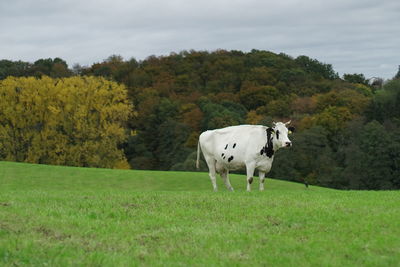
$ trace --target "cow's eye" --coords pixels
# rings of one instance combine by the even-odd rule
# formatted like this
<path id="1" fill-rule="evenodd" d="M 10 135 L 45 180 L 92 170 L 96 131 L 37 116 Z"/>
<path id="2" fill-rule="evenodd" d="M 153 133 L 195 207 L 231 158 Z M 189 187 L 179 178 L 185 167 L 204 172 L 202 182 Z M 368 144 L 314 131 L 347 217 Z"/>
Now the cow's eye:
<path id="1" fill-rule="evenodd" d="M 280 133 L 278 129 L 276 132 L 276 136 L 278 140 L 279 139 L 279 135 Z"/>

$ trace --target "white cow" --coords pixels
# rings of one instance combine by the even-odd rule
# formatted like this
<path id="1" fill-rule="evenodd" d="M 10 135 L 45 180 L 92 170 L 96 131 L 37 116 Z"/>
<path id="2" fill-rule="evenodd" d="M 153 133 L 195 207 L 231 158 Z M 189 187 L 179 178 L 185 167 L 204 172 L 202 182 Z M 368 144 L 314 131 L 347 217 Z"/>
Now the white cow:
<path id="1" fill-rule="evenodd" d="M 286 123 L 279 122 L 273 124 L 273 128 L 260 125 L 241 125 L 206 131 L 201 134 L 199 138 L 197 154 L 197 168 L 199 168 L 200 149 L 202 150 L 204 157 L 209 169 L 209 174 L 214 190 L 217 191 L 216 178 L 216 173 L 220 174 L 228 189 L 233 191 L 228 175 L 230 170 L 246 167 L 247 179 L 247 191 L 251 191 L 251 186 L 255 169 L 259 169 L 260 187 L 260 191 L 264 190 L 264 186 L 265 174 L 269 172 L 271 168 L 275 152 L 282 147 L 290 147 L 292 144 L 288 137 L 289 133 L 294 131 L 294 127 L 286 128 L 290 121 Z"/>

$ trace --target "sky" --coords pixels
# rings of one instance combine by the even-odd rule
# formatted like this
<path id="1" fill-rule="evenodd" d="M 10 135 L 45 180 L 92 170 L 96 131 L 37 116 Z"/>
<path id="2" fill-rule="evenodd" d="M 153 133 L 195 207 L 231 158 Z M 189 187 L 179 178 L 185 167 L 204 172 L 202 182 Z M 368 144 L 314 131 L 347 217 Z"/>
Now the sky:
<path id="1" fill-rule="evenodd" d="M 66 61 L 70 67 L 77 63 L 83 66 L 89 66 L 102 61 L 112 55 L 121 55 L 126 61 L 132 58 L 142 60 L 151 55 L 161 56 L 184 50 L 204 50 L 213 51 L 218 49 L 250 51 L 254 49 L 283 53 L 294 57 L 305 55 L 331 65 L 341 76 L 345 73 L 363 73 L 366 78 L 379 77 L 389 80 L 398 72 L 400 63 L 400 0 L 337 0 L 333 1 L 313 0 L 185 0 L 12 0 L 0 0 L 0 59 L 19 60 L 33 62 L 39 59 L 60 57 Z"/>

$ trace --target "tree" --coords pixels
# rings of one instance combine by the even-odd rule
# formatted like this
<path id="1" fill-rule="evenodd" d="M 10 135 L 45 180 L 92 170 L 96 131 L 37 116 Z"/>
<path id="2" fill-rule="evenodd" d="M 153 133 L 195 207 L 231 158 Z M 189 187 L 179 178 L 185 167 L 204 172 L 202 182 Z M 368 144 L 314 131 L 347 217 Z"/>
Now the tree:
<path id="1" fill-rule="evenodd" d="M 359 74 L 353 73 L 355 74 L 344 74 L 343 77 L 344 80 L 351 83 L 356 83 L 361 84 L 368 85 L 368 81 L 363 74 Z"/>
<path id="2" fill-rule="evenodd" d="M 0 80 L 7 78 L 9 76 L 21 77 L 22 76 L 27 76 L 27 71 L 31 68 L 31 64 L 27 62 L 19 61 L 14 62 L 9 60 L 0 60 Z"/>
<path id="3" fill-rule="evenodd" d="M 34 62 L 34 63 L 30 69 L 30 74 L 37 77 L 45 76 L 49 76 L 54 78 L 67 77 L 71 76 L 72 75 L 72 71 L 68 69 L 68 66 L 66 62 L 60 58 L 55 58 L 53 59 L 50 58 L 46 59 L 40 59 Z"/>
<path id="4" fill-rule="evenodd" d="M 249 75 L 248 73 L 246 81 L 247 80 L 255 83 L 258 85 L 272 85 L 276 83 L 277 82 L 277 78 L 274 74 L 274 69 L 266 67 L 267 66 L 263 66 L 261 67 L 256 67 L 251 69 Z"/>
<path id="5" fill-rule="evenodd" d="M 377 91 L 373 98 L 371 103 L 367 111 L 367 117 L 371 120 L 378 120 L 379 122 L 383 122 L 389 119 L 400 119 L 400 79 L 396 79 L 389 82 L 384 86 L 382 90 Z"/>
<path id="6" fill-rule="evenodd" d="M 323 94 L 317 94 L 312 97 L 315 99 L 315 107 L 317 112 L 320 112 L 327 108 L 332 107 L 344 107 L 348 109 L 352 114 L 360 114 L 364 112 L 369 103 L 370 98 L 354 90 L 350 89 L 342 89 L 340 90 L 332 90 L 327 93 Z"/>
<path id="7" fill-rule="evenodd" d="M 197 131 L 197 132 L 201 130 L 201 123 L 203 119 L 203 113 L 198 106 L 192 103 L 188 104 L 185 104 L 181 107 L 183 108 L 182 113 L 182 122 L 190 127 L 193 131 Z"/>
<path id="8" fill-rule="evenodd" d="M 303 56 L 296 57 L 295 62 L 306 71 L 310 73 L 312 73 L 322 78 L 329 79 L 331 80 L 338 79 L 338 74 L 333 71 L 332 65 L 328 64 L 320 63 L 318 60 L 312 59 L 308 57 L 303 55 Z"/>
<path id="9" fill-rule="evenodd" d="M 187 125 L 171 120 L 167 120 L 160 125 L 158 133 L 159 144 L 155 151 L 159 164 L 158 169 L 165 170 L 169 170 L 175 163 L 184 161 L 187 157 L 191 150 L 185 147 L 185 143 L 188 137 L 189 137 L 190 131 Z"/>
<path id="10" fill-rule="evenodd" d="M 400 64 L 399 67 L 398 71 L 394 77 L 394 79 L 400 79 Z"/>
<path id="11" fill-rule="evenodd" d="M 265 106 L 266 105 L 273 100 L 276 99 L 279 94 L 278 90 L 272 86 L 258 86 L 249 82 L 245 82 L 242 87 L 239 93 L 239 97 L 241 104 L 249 110 L 256 109 L 261 106 Z"/>
<path id="12" fill-rule="evenodd" d="M 54 79 L 44 76 L 40 79 L 32 78 L 18 78 L 10 77 L 0 82 L 0 154 L 3 160 L 21 161 L 25 162 L 64 165 L 96 167 L 114 167 L 126 161 L 122 151 L 118 147 L 126 138 L 126 123 L 132 111 L 132 106 L 128 103 L 125 87 L 101 78 L 87 77 L 75 77 L 63 79 Z"/>
<path id="13" fill-rule="evenodd" d="M 344 107 L 341 107 L 329 106 L 320 113 L 314 116 L 314 118 L 315 124 L 323 127 L 327 130 L 329 135 L 332 136 L 336 134 L 346 126 L 346 122 L 352 119 L 353 118 L 348 108 Z"/>
<path id="14" fill-rule="evenodd" d="M 137 134 L 135 135 L 129 136 L 127 140 L 123 145 L 124 152 L 126 157 L 129 161 L 130 166 L 134 167 L 136 169 L 157 169 L 157 164 L 156 160 L 151 151 L 147 148 L 145 140 L 144 141 L 141 134 Z"/>
<path id="15" fill-rule="evenodd" d="M 373 121 L 366 124 L 359 130 L 355 130 L 348 131 L 347 136 L 348 141 L 345 148 L 341 148 L 345 152 L 344 170 L 342 174 L 343 179 L 347 179 L 349 184 L 349 188 L 356 189 L 387 189 L 394 188 L 395 183 L 394 180 L 399 179 L 394 177 L 396 169 L 395 166 L 399 161 L 399 154 L 393 151 L 393 146 L 398 147 L 389 134 L 378 121 Z"/>
<path id="16" fill-rule="evenodd" d="M 247 114 L 247 112 L 245 108 L 239 104 L 234 103 L 229 101 L 222 102 L 221 104 L 213 103 L 207 99 L 203 99 L 199 104 L 200 108 L 204 115 L 203 124 L 203 129 L 214 129 L 221 128 L 233 125 L 237 125 L 243 123 Z"/>

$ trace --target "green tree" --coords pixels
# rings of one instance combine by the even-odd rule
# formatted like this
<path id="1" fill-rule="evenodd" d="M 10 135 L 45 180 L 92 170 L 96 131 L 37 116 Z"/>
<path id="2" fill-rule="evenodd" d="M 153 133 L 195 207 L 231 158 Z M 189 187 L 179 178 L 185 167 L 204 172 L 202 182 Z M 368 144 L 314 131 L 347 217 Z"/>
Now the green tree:
<path id="1" fill-rule="evenodd" d="M 137 135 L 129 136 L 127 140 L 123 145 L 124 152 L 126 156 L 129 161 L 130 166 L 134 167 L 136 169 L 157 169 L 157 164 L 156 159 L 153 154 L 146 145 L 146 141 L 143 138 L 143 134 L 138 133 Z"/>
<path id="2" fill-rule="evenodd" d="M 398 178 L 394 176 L 398 174 L 396 167 L 399 161 L 399 157 L 398 152 L 393 151 L 393 147 L 398 148 L 398 143 L 394 142 L 387 130 L 377 121 L 372 121 L 363 126 L 360 130 L 353 130 L 348 132 L 348 142 L 343 150 L 345 153 L 344 170 L 342 174 L 343 179 L 348 179 L 349 188 L 356 189 L 387 189 L 394 188 L 398 182 Z"/>
<path id="3" fill-rule="evenodd" d="M 158 168 L 164 170 L 169 170 L 175 163 L 184 161 L 188 155 L 191 150 L 185 147 L 185 143 L 189 136 L 190 132 L 189 128 L 187 125 L 171 120 L 167 120 L 160 125 L 158 133 L 159 145 L 155 151 L 159 164 Z"/>
<path id="4" fill-rule="evenodd" d="M 367 85 L 368 83 L 368 82 L 363 74 L 359 74 L 353 73 L 355 74 L 344 74 L 343 77 L 344 80 L 351 83 L 355 83 Z"/>
<path id="5" fill-rule="evenodd" d="M 337 73 L 335 73 L 333 69 L 331 64 L 325 64 L 318 61 L 319 60 L 312 59 L 308 57 L 303 55 L 303 56 L 296 57 L 295 62 L 306 71 L 314 74 L 319 76 L 313 76 L 316 78 L 318 77 L 332 80 L 337 79 L 339 78 Z"/>
<path id="6" fill-rule="evenodd" d="M 29 70 L 30 74 L 37 77 L 45 76 L 49 76 L 54 78 L 67 77 L 71 76 L 72 75 L 72 71 L 68 69 L 68 66 L 66 62 L 60 58 L 55 58 L 53 59 L 50 58 L 46 59 L 40 59 L 34 62 L 32 66 Z"/>
<path id="7" fill-rule="evenodd" d="M 27 62 L 19 61 L 13 62 L 15 61 L 5 60 L 0 60 L 0 80 L 7 78 L 9 76 L 21 77 L 22 76 L 27 76 L 28 72 L 29 68 L 30 70 L 32 64 L 31 64 Z"/>
<path id="8" fill-rule="evenodd" d="M 400 79 L 400 64 L 399 67 L 398 71 L 394 77 L 394 79 Z"/>
<path id="9" fill-rule="evenodd" d="M 227 101 L 220 104 L 214 103 L 206 99 L 203 99 L 200 104 L 200 108 L 204 115 L 203 124 L 203 129 L 212 129 L 221 128 L 233 125 L 237 125 L 243 123 L 247 114 L 247 110 L 240 105 Z"/>
<path id="10" fill-rule="evenodd" d="M 367 117 L 371 120 L 377 120 L 381 122 L 390 119 L 395 119 L 400 120 L 400 79 L 396 79 L 389 82 L 384 86 L 382 90 L 377 91 L 367 111 Z"/>

